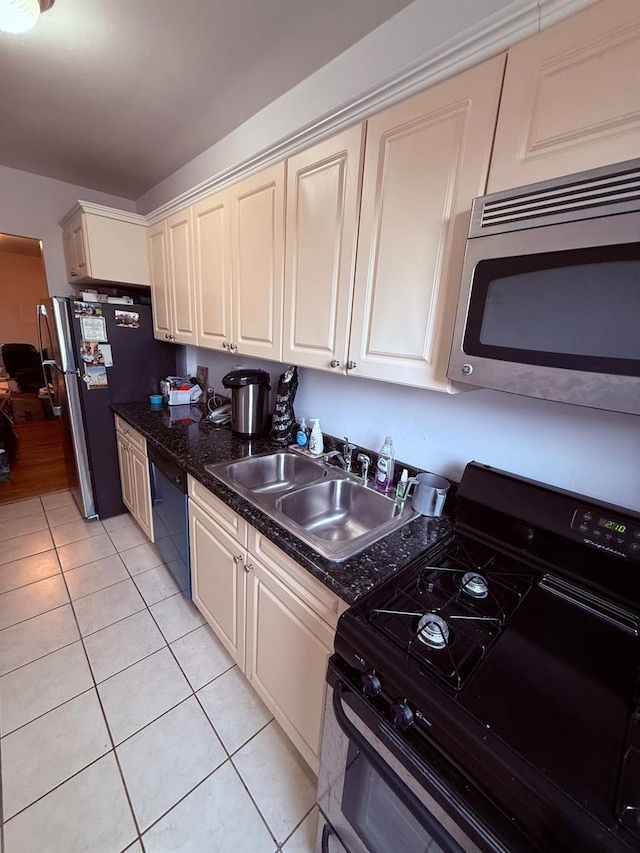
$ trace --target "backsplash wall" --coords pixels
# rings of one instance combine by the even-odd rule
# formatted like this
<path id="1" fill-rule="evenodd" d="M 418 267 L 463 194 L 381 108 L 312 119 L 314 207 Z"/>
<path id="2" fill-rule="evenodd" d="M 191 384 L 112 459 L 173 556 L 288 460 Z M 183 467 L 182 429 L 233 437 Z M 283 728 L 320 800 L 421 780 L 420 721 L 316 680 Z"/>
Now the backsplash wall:
<path id="1" fill-rule="evenodd" d="M 295 403 L 296 417 L 320 417 L 322 430 L 337 436 L 347 435 L 355 443 L 377 450 L 387 434 L 392 436 L 398 459 L 458 481 L 467 462 L 474 460 L 634 510 L 640 510 L 640 417 L 561 404 L 487 390 L 468 391 L 453 395 L 299 368 L 299 385 Z M 285 365 L 234 356 L 196 347 L 185 347 L 184 367 L 193 374 L 198 364 L 209 368 L 209 386 L 213 386 L 230 370 L 239 365 L 262 368 L 270 373 L 274 389 Z"/>

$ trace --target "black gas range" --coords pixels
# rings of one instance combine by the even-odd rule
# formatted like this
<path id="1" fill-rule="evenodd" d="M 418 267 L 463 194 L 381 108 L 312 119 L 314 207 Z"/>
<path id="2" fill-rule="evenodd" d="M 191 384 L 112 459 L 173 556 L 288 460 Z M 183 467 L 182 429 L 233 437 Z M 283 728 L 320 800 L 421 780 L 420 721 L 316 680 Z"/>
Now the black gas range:
<path id="1" fill-rule="evenodd" d="M 471 462 L 466 468 L 458 493 L 458 514 L 453 535 L 359 601 L 340 620 L 328 676 L 330 688 L 324 739 L 336 720 L 344 732 L 359 725 L 343 761 L 348 769 L 362 753 L 366 766 L 357 785 L 349 784 L 349 770 L 337 770 L 334 747 L 323 742 L 319 802 L 339 850 L 394 850 L 393 840 L 377 846 L 380 832 L 367 834 L 366 824 L 382 813 L 381 784 L 371 802 L 348 808 L 366 778 L 386 777 L 365 747 L 364 740 L 386 755 L 385 764 L 402 771 L 414 795 L 396 787 L 391 794 L 409 812 L 396 831 L 400 850 L 553 851 L 577 853 L 640 850 L 640 515 Z M 403 811 L 396 802 L 389 814 Z M 331 849 L 325 827 L 325 847 Z"/>

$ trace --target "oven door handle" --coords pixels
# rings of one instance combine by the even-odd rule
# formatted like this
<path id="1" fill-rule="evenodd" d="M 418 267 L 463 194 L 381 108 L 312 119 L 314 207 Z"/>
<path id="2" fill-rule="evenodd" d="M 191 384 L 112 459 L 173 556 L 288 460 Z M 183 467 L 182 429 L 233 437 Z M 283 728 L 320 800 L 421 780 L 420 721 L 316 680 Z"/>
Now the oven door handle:
<path id="1" fill-rule="evenodd" d="M 333 708 L 337 723 L 343 732 L 355 745 L 375 771 L 404 805 L 431 835 L 433 839 L 447 853 L 464 853 L 463 848 L 456 842 L 424 805 L 402 781 L 348 718 L 342 706 L 342 692 L 350 690 L 339 678 L 335 683 L 333 689 Z"/>

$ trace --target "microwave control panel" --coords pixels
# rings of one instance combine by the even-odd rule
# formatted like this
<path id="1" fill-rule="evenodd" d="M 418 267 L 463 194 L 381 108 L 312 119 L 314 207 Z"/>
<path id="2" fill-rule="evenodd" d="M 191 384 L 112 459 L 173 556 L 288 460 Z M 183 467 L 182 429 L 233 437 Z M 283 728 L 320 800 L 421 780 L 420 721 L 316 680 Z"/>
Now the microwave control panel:
<path id="1" fill-rule="evenodd" d="M 586 543 L 598 548 L 602 548 L 630 558 L 640 559 L 640 526 L 629 523 L 629 519 L 612 515 L 604 515 L 599 509 L 584 507 L 576 510 L 570 527 L 583 536 Z"/>

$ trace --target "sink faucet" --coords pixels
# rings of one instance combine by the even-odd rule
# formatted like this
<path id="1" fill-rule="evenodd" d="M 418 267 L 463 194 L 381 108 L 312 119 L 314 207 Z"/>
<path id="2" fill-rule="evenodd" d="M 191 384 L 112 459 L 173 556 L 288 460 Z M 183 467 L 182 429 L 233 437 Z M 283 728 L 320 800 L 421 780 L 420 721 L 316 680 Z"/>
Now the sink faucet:
<path id="1" fill-rule="evenodd" d="M 346 471 L 346 462 L 341 453 L 337 450 L 332 450 L 332 451 L 325 453 L 322 458 L 325 463 L 329 462 L 333 458 L 338 458 L 341 465 Z"/>
<path id="2" fill-rule="evenodd" d="M 361 463 L 361 478 L 363 485 L 367 486 L 368 480 L 368 474 L 371 463 L 370 457 L 363 453 L 357 455 L 357 461 Z"/>
<path id="3" fill-rule="evenodd" d="M 351 444 L 346 436 L 345 438 L 345 443 L 343 446 L 343 467 L 346 472 L 350 473 L 352 468 L 352 454 L 355 449 L 355 445 Z"/>

